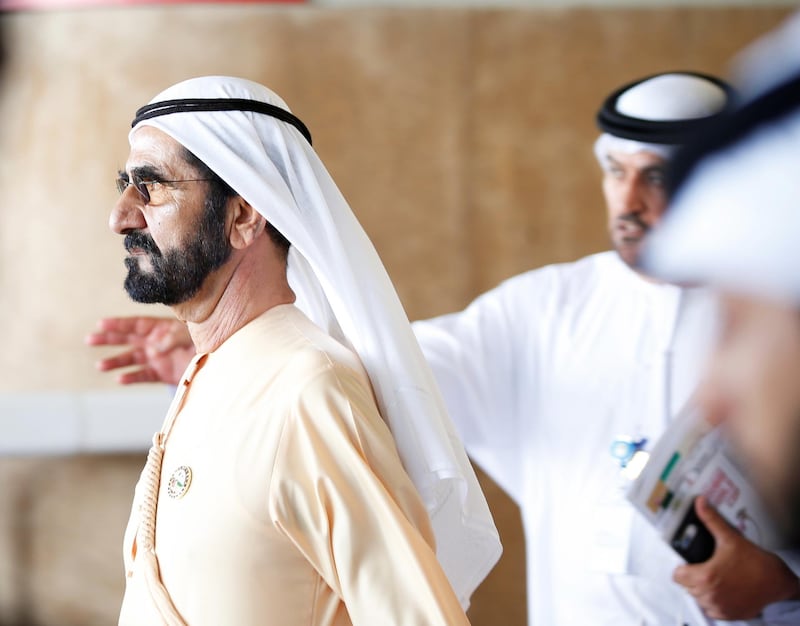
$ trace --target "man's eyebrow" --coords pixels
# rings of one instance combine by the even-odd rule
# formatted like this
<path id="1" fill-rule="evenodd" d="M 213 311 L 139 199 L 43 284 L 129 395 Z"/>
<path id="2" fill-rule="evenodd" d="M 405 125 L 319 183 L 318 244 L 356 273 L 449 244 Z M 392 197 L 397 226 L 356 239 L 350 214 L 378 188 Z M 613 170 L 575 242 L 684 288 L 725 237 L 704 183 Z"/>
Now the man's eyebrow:
<path id="1" fill-rule="evenodd" d="M 666 166 L 661 164 L 656 164 L 644 167 L 641 171 L 647 174 L 651 173 L 655 173 L 664 174 L 666 171 Z"/>
<path id="2" fill-rule="evenodd" d="M 143 165 L 131 168 L 130 176 L 134 178 L 145 181 L 160 181 L 166 179 L 163 170 L 157 167 L 150 165 Z"/>
<path id="3" fill-rule="evenodd" d="M 621 167 L 621 164 L 615 159 L 610 155 L 607 154 L 606 157 L 608 164 L 617 167 Z"/>

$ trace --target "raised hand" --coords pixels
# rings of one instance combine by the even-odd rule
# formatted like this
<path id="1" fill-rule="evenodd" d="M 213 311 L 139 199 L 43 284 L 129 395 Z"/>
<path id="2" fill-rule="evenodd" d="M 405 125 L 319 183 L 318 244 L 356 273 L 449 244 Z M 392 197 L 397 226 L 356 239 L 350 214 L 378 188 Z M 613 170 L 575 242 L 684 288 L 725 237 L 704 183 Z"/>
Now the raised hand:
<path id="1" fill-rule="evenodd" d="M 132 369 L 118 374 L 117 381 L 121 384 L 128 384 L 148 382 L 160 382 L 177 385 L 187 365 L 196 352 L 186 326 L 175 318 L 142 317 L 103 318 L 98 321 L 98 330 L 86 336 L 85 341 L 88 345 L 97 346 L 103 345 L 124 346 L 129 348 L 113 356 L 99 360 L 95 366 L 102 371 L 109 371 L 128 367 Z"/>

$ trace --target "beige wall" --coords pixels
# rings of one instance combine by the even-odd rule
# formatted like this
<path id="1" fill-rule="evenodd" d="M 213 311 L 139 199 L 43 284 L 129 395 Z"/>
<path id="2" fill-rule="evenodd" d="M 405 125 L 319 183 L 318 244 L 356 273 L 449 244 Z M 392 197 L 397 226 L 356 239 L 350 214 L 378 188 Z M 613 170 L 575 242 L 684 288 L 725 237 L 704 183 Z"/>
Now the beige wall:
<path id="1" fill-rule="evenodd" d="M 126 158 L 126 132 L 134 110 L 167 84 L 198 74 L 230 73 L 261 81 L 278 91 L 312 130 L 317 148 L 382 255 L 412 319 L 454 310 L 506 276 L 546 263 L 567 260 L 606 247 L 603 211 L 591 149 L 594 111 L 605 93 L 622 81 L 660 70 L 685 68 L 722 72 L 732 53 L 787 15 L 787 8 L 679 8 L 638 10 L 332 9 L 197 6 L 166 9 L 147 7 L 4 16 L 13 41 L 0 108 L 0 295 L 0 392 L 82 391 L 113 387 L 113 382 L 92 370 L 95 357 L 80 341 L 99 315 L 159 311 L 129 304 L 120 286 L 123 273 L 121 242 L 106 229 L 107 215 L 115 196 L 112 179 Z M 0 624 L 106 624 L 112 622 L 122 585 L 118 546 L 132 487 L 143 457 L 118 455 L 0 460 Z M 503 561 L 475 599 L 472 617 L 475 625 L 523 624 L 524 607 L 522 549 L 516 508 L 487 484 L 507 549 Z"/>

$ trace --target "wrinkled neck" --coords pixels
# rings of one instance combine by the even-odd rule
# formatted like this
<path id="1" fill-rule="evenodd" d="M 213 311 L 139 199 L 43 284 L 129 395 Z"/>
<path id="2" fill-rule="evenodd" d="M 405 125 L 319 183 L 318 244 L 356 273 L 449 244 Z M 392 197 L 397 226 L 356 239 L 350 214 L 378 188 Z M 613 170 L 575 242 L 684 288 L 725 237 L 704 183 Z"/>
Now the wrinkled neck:
<path id="1" fill-rule="evenodd" d="M 213 352 L 233 334 L 266 311 L 280 305 L 294 303 L 295 295 L 288 284 L 285 262 L 271 255 L 249 253 L 233 259 L 227 273 L 208 278 L 210 283 L 204 294 L 191 302 L 173 307 L 177 316 L 185 320 L 198 353 Z"/>

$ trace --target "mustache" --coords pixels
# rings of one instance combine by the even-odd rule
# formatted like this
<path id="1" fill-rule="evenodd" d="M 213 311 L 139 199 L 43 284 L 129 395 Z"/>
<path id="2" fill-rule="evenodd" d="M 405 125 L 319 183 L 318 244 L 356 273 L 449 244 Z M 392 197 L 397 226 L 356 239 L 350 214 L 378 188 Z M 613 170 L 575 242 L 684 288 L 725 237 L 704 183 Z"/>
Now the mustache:
<path id="1" fill-rule="evenodd" d="M 636 227 L 640 228 L 644 232 L 651 230 L 651 226 L 644 222 L 637 214 L 633 213 L 627 213 L 617 218 L 618 221 L 629 222 L 633 223 Z"/>
<path id="2" fill-rule="evenodd" d="M 141 231 L 134 231 L 125 235 L 124 244 L 126 251 L 137 248 L 157 256 L 162 256 L 161 251 L 155 243 L 151 236 Z"/>

